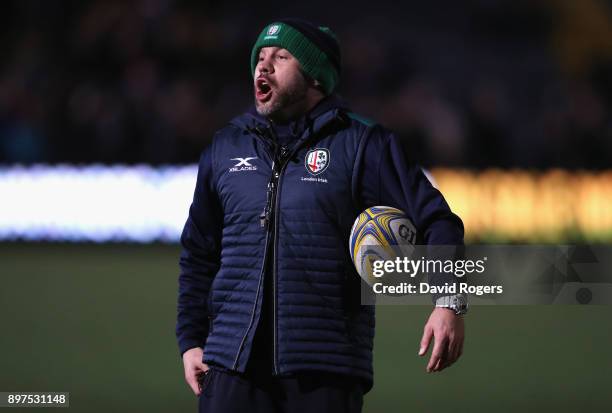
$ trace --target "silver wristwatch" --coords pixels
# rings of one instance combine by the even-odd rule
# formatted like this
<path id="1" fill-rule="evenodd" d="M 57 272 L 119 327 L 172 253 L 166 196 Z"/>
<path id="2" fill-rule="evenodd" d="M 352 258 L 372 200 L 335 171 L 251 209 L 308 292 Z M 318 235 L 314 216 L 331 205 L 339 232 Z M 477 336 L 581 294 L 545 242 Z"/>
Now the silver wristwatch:
<path id="1" fill-rule="evenodd" d="M 437 298 L 435 302 L 435 307 L 449 308 L 454 311 L 456 315 L 462 315 L 467 313 L 468 309 L 468 305 L 467 296 L 463 294 L 454 294 L 456 295 L 445 296 Z"/>

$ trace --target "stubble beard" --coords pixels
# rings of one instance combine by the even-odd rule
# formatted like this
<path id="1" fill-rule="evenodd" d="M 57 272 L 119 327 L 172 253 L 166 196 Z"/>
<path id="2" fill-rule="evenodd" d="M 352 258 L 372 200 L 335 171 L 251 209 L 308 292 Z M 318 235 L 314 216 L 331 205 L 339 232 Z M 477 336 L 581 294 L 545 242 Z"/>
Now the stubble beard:
<path id="1" fill-rule="evenodd" d="M 295 105 L 301 102 L 305 102 L 307 89 L 307 84 L 304 79 L 296 79 L 284 89 L 274 89 L 272 97 L 268 102 L 263 103 L 255 100 L 256 111 L 262 116 L 280 120 L 289 120 L 297 112 L 299 112 L 299 105 Z"/>

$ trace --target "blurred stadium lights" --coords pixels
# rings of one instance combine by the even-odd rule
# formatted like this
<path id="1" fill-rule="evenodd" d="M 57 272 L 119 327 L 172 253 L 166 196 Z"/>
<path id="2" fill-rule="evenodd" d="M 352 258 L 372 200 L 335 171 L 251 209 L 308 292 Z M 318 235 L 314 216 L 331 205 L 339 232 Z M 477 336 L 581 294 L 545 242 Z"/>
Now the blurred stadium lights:
<path id="1" fill-rule="evenodd" d="M 197 171 L 197 165 L 176 167 L 127 166 L 44 166 L 0 168 L 0 240 L 11 240 L 92 241 L 96 242 L 115 241 L 148 242 L 155 241 L 174 242 L 178 241 L 191 202 Z"/>
<path id="2" fill-rule="evenodd" d="M 198 165 L 166 167 L 136 166 L 49 166 L 39 165 L 28 167 L 13 166 L 0 168 L 0 240 L 18 240 L 79 241 L 178 242 L 192 197 Z M 452 208 L 464 220 L 467 242 L 553 242 L 576 241 L 602 242 L 612 240 L 612 172 L 573 172 L 554 170 L 542 173 L 522 170 L 486 170 L 482 172 L 453 169 L 435 169 L 430 172 Z"/>
<path id="3" fill-rule="evenodd" d="M 467 241 L 495 242 L 500 241 L 535 242 L 609 242 L 612 238 L 612 171 L 592 172 L 553 170 L 542 172 L 519 170 L 500 170 L 492 169 L 477 173 L 464 170 L 432 170 L 440 189 L 451 207 L 464 221 Z"/>

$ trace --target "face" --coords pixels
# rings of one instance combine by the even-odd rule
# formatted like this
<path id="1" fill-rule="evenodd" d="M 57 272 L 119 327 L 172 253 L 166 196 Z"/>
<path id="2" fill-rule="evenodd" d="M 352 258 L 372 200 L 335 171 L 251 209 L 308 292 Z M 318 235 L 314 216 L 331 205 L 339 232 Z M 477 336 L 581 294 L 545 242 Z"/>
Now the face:
<path id="1" fill-rule="evenodd" d="M 289 52 L 285 49 L 277 47 L 265 47 L 260 50 L 254 77 L 255 104 L 257 112 L 261 115 L 279 119 L 289 119 L 296 115 L 304 112 L 308 109 L 310 85 L 300 70 L 298 60 Z"/>

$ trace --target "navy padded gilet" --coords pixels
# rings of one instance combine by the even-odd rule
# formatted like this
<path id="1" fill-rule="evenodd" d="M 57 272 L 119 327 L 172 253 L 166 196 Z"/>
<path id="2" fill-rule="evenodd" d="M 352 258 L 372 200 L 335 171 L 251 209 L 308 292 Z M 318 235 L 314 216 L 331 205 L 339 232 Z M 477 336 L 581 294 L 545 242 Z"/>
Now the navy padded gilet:
<path id="1" fill-rule="evenodd" d="M 243 372 L 246 366 L 261 310 L 265 254 L 271 254 L 268 269 L 273 276 L 275 349 L 274 366 L 277 375 L 303 370 L 322 370 L 362 377 L 367 382 L 372 382 L 372 351 L 374 332 L 374 307 L 359 305 L 359 279 L 354 270 L 348 252 L 348 238 L 352 224 L 359 212 L 353 196 L 354 167 L 361 140 L 367 132 L 367 126 L 351 119 L 336 107 L 320 115 L 296 144 L 291 157 L 279 176 L 276 192 L 276 221 L 267 228 L 262 228 L 260 216 L 266 205 L 267 187 L 271 177 L 275 150 L 264 134 L 258 134 L 253 127 L 253 119 L 246 116 L 236 119 L 217 135 L 212 145 L 212 160 L 216 189 L 223 212 L 223 228 L 221 246 L 221 264 L 210 289 L 209 302 L 212 324 L 204 350 L 204 360 Z M 314 149 L 326 149 L 328 153 L 327 167 L 322 173 L 314 175 L 305 166 L 307 152 Z M 247 162 L 256 167 L 230 171 L 240 158 L 255 158 Z"/>

